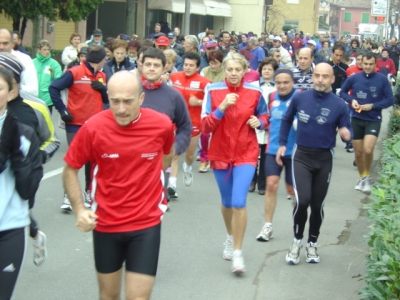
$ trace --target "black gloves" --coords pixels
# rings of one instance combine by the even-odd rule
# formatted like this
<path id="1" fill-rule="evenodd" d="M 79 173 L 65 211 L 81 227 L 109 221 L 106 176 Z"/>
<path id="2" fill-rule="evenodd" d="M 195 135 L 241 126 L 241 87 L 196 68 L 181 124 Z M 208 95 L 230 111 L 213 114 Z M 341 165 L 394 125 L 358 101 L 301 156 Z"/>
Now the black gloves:
<path id="1" fill-rule="evenodd" d="M 73 117 L 67 109 L 65 109 L 64 113 L 61 114 L 61 119 L 66 123 L 71 123 L 73 119 Z"/>
<path id="2" fill-rule="evenodd" d="M 4 171 L 6 167 L 6 161 L 9 155 L 13 154 L 13 156 L 18 156 L 23 154 L 19 150 L 21 145 L 20 141 L 20 137 L 18 128 L 17 119 L 14 115 L 8 112 L 3 124 L 0 137 L 0 173 Z"/>
<path id="3" fill-rule="evenodd" d="M 97 80 L 93 81 L 92 80 L 91 86 L 93 89 L 101 92 L 105 87 L 105 85 L 99 81 Z"/>

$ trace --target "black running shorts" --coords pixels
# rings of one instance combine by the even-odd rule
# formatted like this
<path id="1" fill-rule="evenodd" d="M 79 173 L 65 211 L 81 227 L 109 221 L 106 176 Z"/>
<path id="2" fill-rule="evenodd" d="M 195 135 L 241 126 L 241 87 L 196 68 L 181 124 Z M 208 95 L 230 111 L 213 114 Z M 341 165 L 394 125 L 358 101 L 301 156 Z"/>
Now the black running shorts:
<path id="1" fill-rule="evenodd" d="M 93 231 L 94 254 L 96 269 L 98 273 L 112 273 L 121 269 L 125 261 L 125 269 L 132 272 L 154 276 L 156 276 L 158 262 L 161 234 L 161 223 L 157 225 L 146 229 L 131 232 L 115 233 L 108 233 Z"/>
<path id="2" fill-rule="evenodd" d="M 276 155 L 266 154 L 264 170 L 265 174 L 266 177 L 271 176 L 280 176 L 284 166 L 285 168 L 285 182 L 289 185 L 293 185 L 292 170 L 292 157 L 290 156 L 286 156 L 281 158 L 283 163 L 283 166 L 279 166 L 276 161 Z"/>
<path id="3" fill-rule="evenodd" d="M 363 120 L 353 117 L 352 117 L 351 121 L 351 125 L 353 129 L 353 140 L 363 140 L 365 135 L 372 135 L 378 137 L 380 130 L 381 126 L 381 122 L 375 122 Z"/>

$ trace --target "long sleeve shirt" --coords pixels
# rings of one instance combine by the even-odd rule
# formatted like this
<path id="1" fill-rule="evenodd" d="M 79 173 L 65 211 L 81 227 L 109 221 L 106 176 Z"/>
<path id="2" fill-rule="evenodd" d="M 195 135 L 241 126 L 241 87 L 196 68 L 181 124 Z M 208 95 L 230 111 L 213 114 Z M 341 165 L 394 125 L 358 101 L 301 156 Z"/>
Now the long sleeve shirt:
<path id="1" fill-rule="evenodd" d="M 361 72 L 347 78 L 342 85 L 340 93 L 340 97 L 350 104 L 355 100 L 361 105 L 366 104 L 373 104 L 373 109 L 369 111 L 362 111 L 359 113 L 353 113 L 353 117 L 367 121 L 378 122 L 382 122 L 382 117 L 381 110 L 393 106 L 393 93 L 390 84 L 384 75 L 375 72 L 368 74 Z M 347 93 L 352 89 L 352 94 L 351 96 Z"/>
<path id="2" fill-rule="evenodd" d="M 296 137 L 296 144 L 303 147 L 314 149 L 330 149 L 334 147 L 336 142 L 336 129 L 344 127 L 350 129 L 350 122 L 348 108 L 345 102 L 331 92 L 326 93 L 313 90 L 309 90 L 297 94 L 293 97 L 288 109 L 281 122 L 279 141 L 280 146 L 287 146 L 289 133 L 295 116 L 299 117 L 298 118 Z"/>

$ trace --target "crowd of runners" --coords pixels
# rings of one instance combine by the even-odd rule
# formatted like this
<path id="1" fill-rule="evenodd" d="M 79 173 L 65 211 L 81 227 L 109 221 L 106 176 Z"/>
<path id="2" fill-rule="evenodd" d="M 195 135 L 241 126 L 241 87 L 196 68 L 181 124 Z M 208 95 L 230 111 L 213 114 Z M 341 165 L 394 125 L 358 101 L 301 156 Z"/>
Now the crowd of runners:
<path id="1" fill-rule="evenodd" d="M 372 188 L 370 175 L 374 149 L 382 121 L 382 110 L 393 105 L 392 82 L 398 71 L 400 51 L 396 38 L 379 45 L 368 39 L 290 32 L 252 33 L 206 30 L 196 35 L 182 35 L 178 26 L 172 30 L 164 22 L 155 24 L 154 31 L 147 37 L 123 34 L 105 38 L 100 29 L 95 29 L 89 40 L 83 41 L 79 33 L 73 33 L 62 55 L 62 66 L 51 55 L 51 44 L 44 39 L 39 42 L 34 60 L 22 47 L 19 33 L 0 28 L 0 202 L 0 299 L 11 299 L 25 253 L 25 227 L 29 227 L 34 249 L 34 263 L 39 266 L 47 259 L 46 237 L 33 217 L 35 197 L 43 172 L 43 166 L 61 146 L 52 121 L 52 114 L 59 114 L 58 125 L 65 129 L 68 146 L 63 174 L 64 193 L 60 194 L 61 210 L 75 213 L 77 227 L 83 231 L 93 231 L 94 256 L 101 299 L 119 299 L 124 264 L 127 299 L 149 299 L 157 271 L 162 216 L 169 208 L 169 199 L 178 198 L 179 185 L 191 186 L 196 183 L 195 177 L 212 170 L 221 198 L 221 211 L 226 231 L 221 258 L 231 261 L 231 271 L 237 275 L 245 272 L 245 256 L 242 250 L 247 221 L 246 201 L 248 193 L 256 191 L 264 198 L 264 220 L 260 220 L 261 232 L 253 233 L 256 241 L 267 242 L 273 238 L 273 219 L 282 171 L 288 200 L 293 200 L 293 238 L 285 258 L 288 264 L 298 264 L 305 239 L 305 262 L 318 263 L 317 241 L 324 216 L 324 205 L 331 177 L 335 147 L 343 147 L 354 159 L 358 172 L 354 177 L 355 189 L 368 195 Z M 82 189 L 77 174 L 83 166 L 85 170 L 85 181 Z M 200 162 L 197 175 L 193 165 L 197 158 Z M 303 237 L 307 219 L 309 223 L 308 236 Z M 335 145 L 338 135 L 344 144 Z"/>

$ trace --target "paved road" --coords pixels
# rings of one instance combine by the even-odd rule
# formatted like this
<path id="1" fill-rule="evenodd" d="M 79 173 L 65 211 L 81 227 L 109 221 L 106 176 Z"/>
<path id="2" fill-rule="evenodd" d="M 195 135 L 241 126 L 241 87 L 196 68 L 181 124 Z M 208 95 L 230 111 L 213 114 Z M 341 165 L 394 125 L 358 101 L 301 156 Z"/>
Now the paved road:
<path id="1" fill-rule="evenodd" d="M 248 197 L 248 225 L 243 249 L 247 270 L 244 276 L 236 277 L 230 273 L 230 263 L 221 258 L 226 233 L 219 210 L 220 202 L 217 187 L 211 172 L 204 174 L 195 173 L 194 184 L 191 188 L 184 187 L 179 178 L 178 185 L 179 198 L 171 203 L 171 210 L 164 216 L 161 249 L 158 273 L 152 299 L 164 299 L 168 300 L 187 299 L 245 300 L 250 299 L 358 299 L 357 292 L 363 284 L 359 277 L 365 273 L 365 243 L 362 236 L 368 231 L 366 221 L 360 209 L 369 198 L 353 189 L 358 175 L 352 164 L 353 155 L 345 152 L 342 143 L 338 140 L 333 175 L 325 206 L 325 218 L 318 243 L 321 263 L 312 265 L 306 263 L 303 258 L 298 266 L 286 265 L 284 258 L 292 239 L 292 203 L 287 200 L 283 185 L 280 186 L 274 222 L 274 238 L 268 243 L 257 242 L 255 238 L 263 224 L 263 197 L 251 192 Z M 36 267 L 32 262 L 33 249 L 29 239 L 26 257 L 15 295 L 16 300 L 41 300 L 98 299 L 98 292 L 93 257 L 91 233 L 82 233 L 74 225 L 74 215 L 60 211 L 63 191 L 59 170 L 63 165 L 62 159 L 66 150 L 65 133 L 57 130 L 63 146 L 46 166 L 45 171 L 48 177 L 42 181 L 33 213 L 48 238 L 48 260 L 40 267 Z M 384 124 L 381 136 L 386 136 Z M 389 120 L 386 112 L 384 120 Z M 376 158 L 380 154 L 377 148 Z M 83 171 L 80 175 L 83 183 Z"/>

